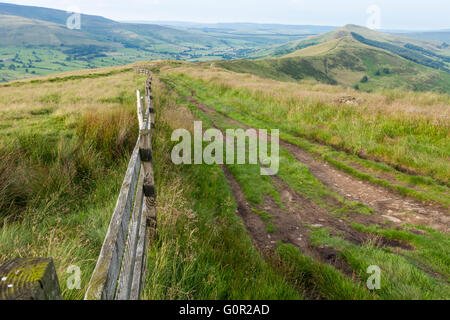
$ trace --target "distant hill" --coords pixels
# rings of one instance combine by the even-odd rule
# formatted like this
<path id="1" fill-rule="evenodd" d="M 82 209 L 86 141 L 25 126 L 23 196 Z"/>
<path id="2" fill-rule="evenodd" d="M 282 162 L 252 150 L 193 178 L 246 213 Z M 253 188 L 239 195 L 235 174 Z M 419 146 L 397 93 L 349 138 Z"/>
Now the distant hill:
<path id="1" fill-rule="evenodd" d="M 196 25 L 192 27 L 161 25 L 146 23 L 123 23 L 97 16 L 81 14 L 81 30 L 70 30 L 65 24 L 70 15 L 67 11 L 30 6 L 23 6 L 4 3 L 0 3 L 0 82 L 40 75 L 78 69 L 118 65 L 141 60 L 163 59 L 193 61 L 204 61 L 222 59 L 245 58 L 250 54 L 261 48 L 309 36 L 330 27 L 293 26 L 246 24 Z"/>
<path id="2" fill-rule="evenodd" d="M 385 34 L 351 24 L 342 28 L 320 35 L 259 51 L 269 57 L 252 61 L 244 60 L 217 62 L 218 65 L 233 71 L 253 73 L 260 76 L 287 81 L 295 81 L 311 79 L 330 84 L 339 84 L 369 91 L 380 88 L 393 88 L 400 87 L 413 90 L 435 90 L 450 93 L 450 61 L 447 48 L 443 42 L 426 41 Z"/>
<path id="3" fill-rule="evenodd" d="M 435 41 L 444 42 L 448 44 L 450 44 L 450 30 L 442 30 L 440 31 L 435 31 L 419 32 L 415 32 L 397 33 L 397 35 L 411 38 L 415 38 L 425 40 L 431 40 Z"/>
<path id="4" fill-rule="evenodd" d="M 98 16 L 81 14 L 81 30 L 71 30 L 65 25 L 70 13 L 65 11 L 38 7 L 0 3 L 0 82 L 79 69 L 113 66 L 144 60 L 181 60 L 195 62 L 222 60 L 219 65 L 234 71 L 249 72 L 263 76 L 288 81 L 298 81 L 304 79 L 314 79 L 322 82 L 356 87 L 362 90 L 371 90 L 381 87 L 403 87 L 416 90 L 430 90 L 449 91 L 450 57 L 450 46 L 443 35 L 450 32 L 446 30 L 435 33 L 411 34 L 412 38 L 401 35 L 381 33 L 350 24 L 342 28 L 327 26 L 310 26 L 245 23 L 219 23 L 215 24 L 174 22 L 157 22 L 161 25 L 150 22 L 119 22 Z M 435 35 L 437 40 L 423 40 Z"/>

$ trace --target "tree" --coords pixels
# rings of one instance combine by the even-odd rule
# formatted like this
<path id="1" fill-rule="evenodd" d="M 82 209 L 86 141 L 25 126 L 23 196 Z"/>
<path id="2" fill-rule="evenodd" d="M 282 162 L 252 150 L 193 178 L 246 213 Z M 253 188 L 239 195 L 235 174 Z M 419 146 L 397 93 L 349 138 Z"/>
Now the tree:
<path id="1" fill-rule="evenodd" d="M 367 75 L 365 75 L 361 80 L 360 82 L 363 83 L 365 83 L 369 81 L 369 79 Z"/>

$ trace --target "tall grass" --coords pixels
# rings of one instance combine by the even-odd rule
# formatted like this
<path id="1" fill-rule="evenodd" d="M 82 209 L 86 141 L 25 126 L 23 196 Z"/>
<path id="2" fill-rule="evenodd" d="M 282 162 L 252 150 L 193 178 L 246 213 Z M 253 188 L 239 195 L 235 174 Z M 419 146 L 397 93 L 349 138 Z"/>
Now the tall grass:
<path id="1" fill-rule="evenodd" d="M 78 299 L 82 298 L 99 253 L 126 169 L 130 153 L 136 143 L 138 130 L 135 112 L 135 89 L 143 86 L 145 78 L 126 71 L 102 77 L 90 77 L 67 79 L 62 87 L 52 82 L 36 84 L 26 83 L 17 88 L 0 88 L 0 113 L 5 116 L 0 123 L 5 125 L 0 128 L 0 263 L 14 257 L 53 257 L 65 299 Z M 80 266 L 82 282 L 80 290 L 68 290 L 65 280 L 71 275 L 65 272 L 70 265 Z M 15 95 L 20 89 L 28 93 L 19 98 Z M 35 112 L 48 108 L 50 112 Z"/>
<path id="2" fill-rule="evenodd" d="M 153 299 L 296 299 L 300 298 L 298 290 L 292 286 L 258 254 L 236 212 L 237 206 L 221 167 L 216 165 L 175 166 L 170 159 L 170 151 L 174 143 L 168 143 L 173 129 L 184 128 L 191 130 L 194 118 L 187 107 L 175 99 L 159 81 L 154 81 L 155 106 L 157 111 L 156 129 L 153 139 L 156 189 L 158 196 L 158 239 L 150 248 L 148 260 L 148 270 L 144 298 Z"/>
<path id="3" fill-rule="evenodd" d="M 182 67 L 171 71 L 192 84 L 209 98 L 217 101 L 226 106 L 224 112 L 236 112 L 244 116 L 266 121 L 284 130 L 309 139 L 330 145 L 340 150 L 385 162 L 394 167 L 410 172 L 432 177 L 447 185 L 450 174 L 448 163 L 450 152 L 449 138 L 450 96 L 446 94 L 430 93 L 412 93 L 392 90 L 371 94 L 358 92 L 351 89 L 322 85 L 284 83 L 220 70 L 195 67 Z M 351 104 L 339 104 L 339 98 L 345 95 L 355 96 L 358 102 Z"/>

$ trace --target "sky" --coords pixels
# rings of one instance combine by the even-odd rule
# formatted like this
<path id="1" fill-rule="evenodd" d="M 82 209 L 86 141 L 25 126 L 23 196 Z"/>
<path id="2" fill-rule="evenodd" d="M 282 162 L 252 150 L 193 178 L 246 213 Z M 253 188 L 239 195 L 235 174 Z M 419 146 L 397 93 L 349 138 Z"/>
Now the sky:
<path id="1" fill-rule="evenodd" d="M 119 21 L 141 20 L 152 21 L 165 21 L 216 22 L 247 22 L 293 24 L 301 25 L 308 24 L 316 25 L 339 26 L 351 23 L 366 26 L 371 25 L 383 29 L 432 30 L 441 29 L 450 29 L 450 0 L 308 0 L 153 0 L 9 0 L 5 0 L 9 3 L 47 7 L 98 15 Z"/>

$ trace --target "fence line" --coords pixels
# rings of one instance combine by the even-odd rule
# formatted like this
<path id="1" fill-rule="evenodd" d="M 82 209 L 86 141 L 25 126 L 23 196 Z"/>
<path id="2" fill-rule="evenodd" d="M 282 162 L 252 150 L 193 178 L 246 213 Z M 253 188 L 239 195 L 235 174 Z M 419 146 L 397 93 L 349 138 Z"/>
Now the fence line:
<path id="1" fill-rule="evenodd" d="M 139 300 L 144 284 L 146 264 L 146 253 L 148 244 L 157 232 L 156 197 L 154 182 L 153 157 L 151 139 L 151 131 L 155 124 L 152 92 L 151 87 L 152 79 L 148 70 L 137 68 L 136 73 L 148 75 L 145 86 L 144 110 L 139 89 L 137 93 L 137 113 L 139 125 L 139 135 L 128 166 L 125 176 L 95 268 L 88 285 L 84 300 Z M 36 258 L 12 259 L 0 267 L 0 299 L 61 299 L 58 280 L 52 259 Z M 26 275 L 33 274 L 33 277 Z"/>
<path id="2" fill-rule="evenodd" d="M 108 230 L 97 264 L 93 273 L 85 296 L 86 300 L 97 300 L 101 299 L 108 300 L 138 300 L 143 287 L 146 262 L 146 249 L 152 233 L 156 232 L 156 199 L 152 159 L 151 128 L 154 121 L 150 110 L 152 105 L 151 84 L 151 78 L 147 70 L 137 69 L 137 73 L 143 73 L 148 75 L 145 88 L 145 112 L 143 108 L 139 89 L 137 93 L 137 112 L 140 134 L 133 152 Z"/>

